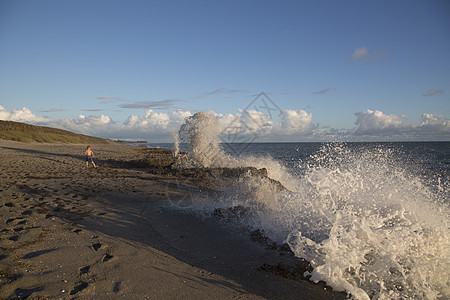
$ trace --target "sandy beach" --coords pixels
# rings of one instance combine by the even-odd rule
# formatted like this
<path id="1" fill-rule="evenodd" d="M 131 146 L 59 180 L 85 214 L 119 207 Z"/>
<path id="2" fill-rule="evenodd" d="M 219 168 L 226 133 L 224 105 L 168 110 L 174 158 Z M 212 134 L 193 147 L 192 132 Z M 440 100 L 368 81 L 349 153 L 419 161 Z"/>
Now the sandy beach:
<path id="1" fill-rule="evenodd" d="M 86 167 L 83 153 L 87 145 L 23 143 L 0 140 L 0 298 L 83 298 L 218 299 L 346 299 L 345 294 L 334 292 L 323 284 L 315 284 L 303 279 L 287 279 L 290 268 L 299 262 L 290 252 L 271 248 L 252 238 L 250 232 L 228 228 L 217 217 L 202 218 L 175 208 L 173 204 L 184 200 L 187 193 L 202 193 L 195 178 L 181 177 L 174 172 L 163 172 L 138 163 L 152 159 L 137 146 L 116 144 L 92 146 L 98 168 Z M 271 266 L 279 266 L 284 276 L 269 271 Z"/>

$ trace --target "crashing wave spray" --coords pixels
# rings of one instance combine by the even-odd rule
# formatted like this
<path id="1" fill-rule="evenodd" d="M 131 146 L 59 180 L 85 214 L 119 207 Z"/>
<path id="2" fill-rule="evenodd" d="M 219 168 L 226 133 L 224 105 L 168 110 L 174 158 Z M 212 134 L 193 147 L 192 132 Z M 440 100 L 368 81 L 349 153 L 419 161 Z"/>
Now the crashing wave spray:
<path id="1" fill-rule="evenodd" d="M 174 144 L 173 155 L 176 159 L 177 158 L 180 152 L 178 136 L 178 134 L 173 134 Z"/>
<path id="2" fill-rule="evenodd" d="M 405 168 L 401 159 L 396 160 L 394 151 L 383 147 L 360 150 L 344 145 L 326 145 L 313 157 L 304 175 L 296 178 L 297 184 L 290 190 L 275 194 L 270 190 L 233 198 L 233 203 L 252 208 L 254 218 L 250 224 L 263 230 L 275 241 L 286 241 L 296 256 L 308 260 L 314 269 L 308 275 L 313 282 L 324 281 L 338 291 L 348 291 L 355 299 L 431 299 L 446 298 L 450 296 L 450 248 L 448 190 L 437 190 L 427 186 L 419 176 Z M 263 184 L 254 179 L 253 184 L 261 188 Z M 240 191 L 246 191 L 249 187 L 241 187 Z M 235 189 L 234 194 L 240 193 Z"/>
<path id="3" fill-rule="evenodd" d="M 227 207 L 240 205 L 252 211 L 251 218 L 244 221 L 250 226 L 261 229 L 272 239 L 279 242 L 286 241 L 295 255 L 309 261 L 314 269 L 308 276 L 315 282 L 322 280 L 338 291 L 348 291 L 355 299 L 403 299 L 408 298 L 427 299 L 450 298 L 450 250 L 448 189 L 434 189 L 423 182 L 421 178 L 408 170 L 401 159 L 397 160 L 395 150 L 380 147 L 357 150 L 347 145 L 326 145 L 315 155 L 311 157 L 301 176 L 294 176 L 274 160 L 249 157 L 236 159 L 226 155 L 220 148 L 217 125 L 211 116 L 200 113 L 188 119 L 180 130 L 181 141 L 189 143 L 190 151 L 187 158 L 178 165 L 186 167 L 235 167 L 242 166 L 267 167 L 270 177 L 281 182 L 288 189 L 283 191 L 275 190 L 269 181 L 250 177 L 235 183 L 219 201 L 212 201 L 208 207 Z M 208 205 L 202 202 L 202 210 Z"/>
<path id="4" fill-rule="evenodd" d="M 199 167 L 218 167 L 231 160 L 220 148 L 219 128 L 215 118 L 203 112 L 199 112 L 185 119 L 185 123 L 181 126 L 178 135 L 181 141 L 188 144 L 188 154 L 175 166 L 178 167 L 186 168 Z"/>
<path id="5" fill-rule="evenodd" d="M 299 179 L 300 186 L 299 193 L 293 195 L 285 202 L 298 205 L 296 218 L 305 222 L 292 229 L 288 236 L 287 241 L 295 255 L 310 261 L 314 269 L 311 274 L 311 280 L 316 281 L 322 280 L 337 290 L 346 290 L 358 299 L 402 299 L 406 298 L 433 299 L 450 296 L 449 280 L 450 276 L 450 248 L 448 216 L 448 207 L 436 205 L 443 202 L 438 198 L 448 196 L 434 193 L 417 176 L 410 173 L 397 161 L 393 157 L 392 151 L 382 148 L 366 150 L 356 153 L 347 147 L 329 147 L 324 148 L 315 158 L 316 165 L 310 168 L 305 177 Z M 305 205 L 306 201 L 313 203 Z"/>
<path id="6" fill-rule="evenodd" d="M 265 168 L 268 172 L 269 177 L 279 181 L 283 178 L 285 187 L 289 188 L 290 182 L 290 176 L 283 165 L 269 157 L 242 156 L 238 158 L 233 157 L 225 152 L 222 147 L 220 137 L 221 129 L 216 119 L 211 115 L 201 112 L 199 112 L 185 119 L 185 123 L 181 126 L 178 135 L 174 135 L 174 143 L 178 144 L 178 140 L 187 144 L 188 149 L 188 153 L 179 159 L 174 166 L 175 168 L 212 167 L 226 167 L 230 168 L 245 167 Z"/>

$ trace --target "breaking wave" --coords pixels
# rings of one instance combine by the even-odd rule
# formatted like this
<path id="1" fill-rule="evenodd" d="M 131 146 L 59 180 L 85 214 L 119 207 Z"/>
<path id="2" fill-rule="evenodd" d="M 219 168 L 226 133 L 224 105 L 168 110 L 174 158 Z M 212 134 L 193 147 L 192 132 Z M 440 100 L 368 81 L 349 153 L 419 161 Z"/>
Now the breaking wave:
<path id="1" fill-rule="evenodd" d="M 280 191 L 269 179 L 249 176 L 241 179 L 223 193 L 221 197 L 208 202 L 200 201 L 195 208 L 200 210 L 227 207 L 243 206 L 253 212 L 245 221 L 248 226 L 262 230 L 274 241 L 287 243 L 296 256 L 308 260 L 314 270 L 307 274 L 313 282 L 323 281 L 338 291 L 346 291 L 356 299 L 433 299 L 450 297 L 450 258 L 448 187 L 439 180 L 431 184 L 409 168 L 397 150 L 379 145 L 357 148 L 347 144 L 326 144 L 307 160 L 298 162 L 297 169 L 289 169 L 279 162 L 269 157 L 242 156 L 234 157 L 226 153 L 221 147 L 218 127 L 213 118 L 202 112 L 188 118 L 180 130 L 180 141 L 188 143 L 189 151 L 177 164 L 178 168 L 199 167 L 246 167 L 267 168 L 269 178 L 279 181 L 286 189 Z"/>

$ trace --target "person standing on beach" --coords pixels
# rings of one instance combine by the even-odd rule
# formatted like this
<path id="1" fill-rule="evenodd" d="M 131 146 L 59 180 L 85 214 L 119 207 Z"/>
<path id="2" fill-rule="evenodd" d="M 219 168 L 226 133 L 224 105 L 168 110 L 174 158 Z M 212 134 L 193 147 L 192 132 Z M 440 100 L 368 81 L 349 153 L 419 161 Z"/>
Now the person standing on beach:
<path id="1" fill-rule="evenodd" d="M 85 152 L 86 160 L 86 167 L 88 167 L 88 163 L 91 162 L 95 169 L 96 167 L 96 166 L 93 160 L 94 153 L 93 152 L 91 149 L 91 146 L 87 146 L 87 148 Z"/>

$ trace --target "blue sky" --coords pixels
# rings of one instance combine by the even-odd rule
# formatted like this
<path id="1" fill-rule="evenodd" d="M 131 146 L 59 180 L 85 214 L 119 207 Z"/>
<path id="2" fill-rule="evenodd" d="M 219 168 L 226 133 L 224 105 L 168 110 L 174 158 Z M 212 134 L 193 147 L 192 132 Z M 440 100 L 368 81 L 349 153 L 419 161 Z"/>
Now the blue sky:
<path id="1" fill-rule="evenodd" d="M 446 1 L 138 1 L 114 1 L 0 0 L 0 119 L 20 121 L 34 124 L 52 126 L 109 138 L 143 138 L 156 141 L 169 141 L 185 117 L 200 111 L 210 112 L 225 129 L 231 123 L 241 126 L 243 134 L 256 134 L 259 141 L 386 140 L 450 140 L 450 2 Z M 272 115 L 262 109 L 261 101 L 270 103 L 278 112 Z M 245 123 L 245 116 L 250 116 L 254 126 Z M 256 99 L 258 104 L 243 110 Z"/>

